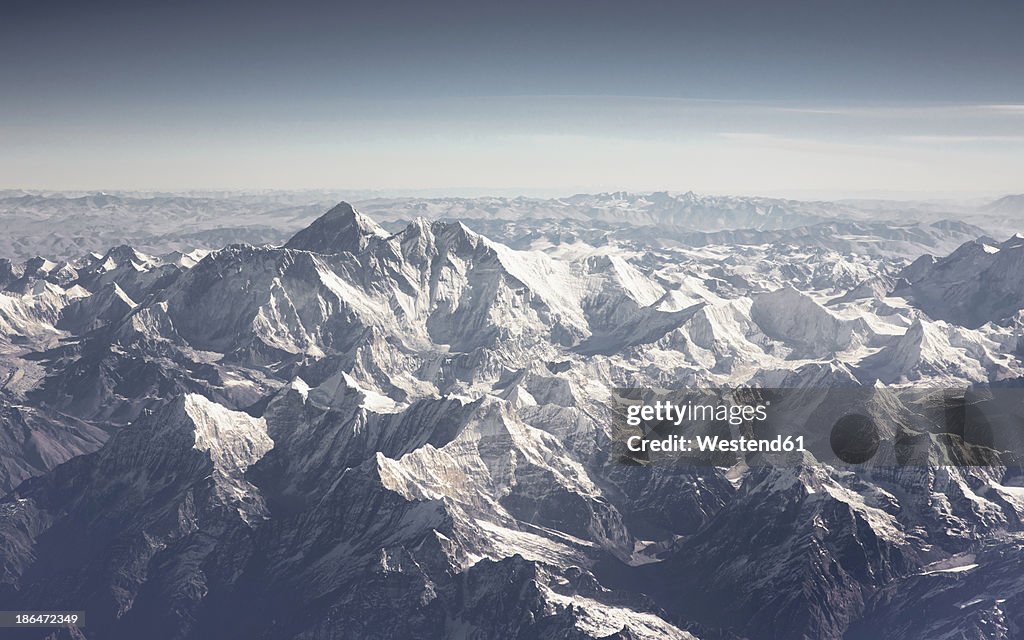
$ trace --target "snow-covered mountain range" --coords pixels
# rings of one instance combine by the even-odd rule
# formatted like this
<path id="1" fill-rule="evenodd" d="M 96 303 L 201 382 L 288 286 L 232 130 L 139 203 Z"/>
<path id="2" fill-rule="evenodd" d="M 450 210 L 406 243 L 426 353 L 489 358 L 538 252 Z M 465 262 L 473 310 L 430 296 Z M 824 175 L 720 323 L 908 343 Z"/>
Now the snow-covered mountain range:
<path id="1" fill-rule="evenodd" d="M 713 467 L 624 464 L 614 456 L 614 388 L 751 386 L 817 389 L 852 386 L 876 394 L 878 415 L 895 415 L 887 390 L 988 384 L 1012 388 L 1024 381 L 1024 240 L 992 240 L 970 215 L 884 222 L 851 205 L 665 194 L 606 194 L 544 201 L 524 199 L 372 200 L 362 213 L 343 201 L 290 235 L 211 247 L 217 233 L 134 246 L 0 262 L 0 575 L 2 608 L 86 610 L 85 638 L 1014 638 L 1024 632 L 1024 476 L 1017 467 L 918 466 L 878 468 L 748 465 Z M 312 205 L 289 204 L 286 213 L 250 213 L 261 220 L 299 221 Z M 1 203 L 30 217 L 43 210 L 42 201 L 20 196 Z M 61 244 L 59 254 L 89 243 Z"/>

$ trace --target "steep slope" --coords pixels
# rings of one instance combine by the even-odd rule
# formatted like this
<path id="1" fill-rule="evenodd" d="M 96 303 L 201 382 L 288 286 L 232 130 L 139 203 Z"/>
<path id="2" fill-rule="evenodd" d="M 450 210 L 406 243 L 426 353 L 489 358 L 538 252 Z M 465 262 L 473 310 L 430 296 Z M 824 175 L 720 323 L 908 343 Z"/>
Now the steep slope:
<path id="1" fill-rule="evenodd" d="M 75 299 L 63 309 L 60 318 L 57 323 L 57 327 L 71 332 L 77 335 L 83 334 L 109 324 L 118 322 L 138 306 L 116 282 L 110 282 L 93 294 Z"/>
<path id="2" fill-rule="evenodd" d="M 751 307 L 751 317 L 768 336 L 792 345 L 800 352 L 820 357 L 825 357 L 848 348 L 853 340 L 853 331 L 850 325 L 833 316 L 830 312 L 810 298 L 791 287 L 785 287 L 777 291 L 756 296 Z"/>
<path id="3" fill-rule="evenodd" d="M 0 293 L 0 345 L 11 342 L 44 345 L 51 342 L 60 336 L 60 332 L 56 327 L 62 311 L 72 300 L 87 293 L 81 289 L 69 291 L 49 282 L 42 281 L 37 283 L 25 293 Z"/>
<path id="4" fill-rule="evenodd" d="M 357 211 L 348 203 L 342 202 L 315 220 L 312 224 L 295 234 L 284 246 L 288 248 L 329 254 L 343 252 L 358 253 L 367 248 L 372 240 L 387 237 L 387 233 L 372 220 Z"/>
<path id="5" fill-rule="evenodd" d="M 1024 211 L 1024 194 L 1010 194 L 1002 197 L 986 205 L 983 210 L 997 214 L 1008 214 L 1020 216 Z"/>
<path id="6" fill-rule="evenodd" d="M 1020 376 L 1020 367 L 1011 354 L 1017 347 L 1017 337 L 1010 331 L 985 334 L 940 322 L 936 323 L 918 318 L 905 333 L 883 349 L 861 361 L 859 368 L 866 376 L 887 383 L 907 382 L 927 379 L 954 384 L 958 382 L 987 382 Z"/>
<path id="7" fill-rule="evenodd" d="M 28 478 L 40 475 L 71 458 L 94 451 L 100 448 L 108 437 L 107 431 L 88 423 L 62 414 L 19 404 L 5 394 L 0 397 L 0 494 L 6 494 Z"/>
<path id="8" fill-rule="evenodd" d="M 95 454 L 75 458 L 45 477 L 28 480 L 3 506 L 3 573 L 0 577 L 0 594 L 11 606 L 30 607 L 45 600 L 69 607 L 72 600 L 90 611 L 90 633 L 107 633 L 132 606 L 143 606 L 153 579 L 166 580 L 182 570 L 164 607 L 166 614 L 195 597 L 194 589 L 203 590 L 201 573 L 188 573 L 216 548 L 216 538 L 236 527 L 245 528 L 267 516 L 260 493 L 244 479 L 244 471 L 272 447 L 263 420 L 222 408 L 200 396 L 187 395 L 112 437 L 108 445 Z M 11 554 L 13 548 L 34 549 L 33 554 Z M 188 626 L 179 616 L 173 623 Z"/>
<path id="9" fill-rule="evenodd" d="M 914 263 L 899 275 L 906 282 L 892 293 L 909 299 L 933 318 L 944 320 L 975 329 L 987 322 L 997 322 L 1007 319 L 1024 307 L 1024 237 L 1015 236 L 1000 244 L 983 240 L 966 243 L 946 257 L 932 261 L 923 260 Z"/>

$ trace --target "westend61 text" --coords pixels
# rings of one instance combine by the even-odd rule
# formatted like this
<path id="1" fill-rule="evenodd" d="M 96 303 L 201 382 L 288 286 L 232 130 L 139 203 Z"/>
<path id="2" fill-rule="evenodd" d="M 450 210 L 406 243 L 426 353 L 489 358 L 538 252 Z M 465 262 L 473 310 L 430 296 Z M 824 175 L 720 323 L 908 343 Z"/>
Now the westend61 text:
<path id="1" fill-rule="evenodd" d="M 784 452 L 805 451 L 804 436 L 778 436 L 766 439 L 744 438 L 724 438 L 717 436 L 697 436 L 690 438 L 682 436 L 669 436 L 659 439 L 646 439 L 638 434 L 628 438 L 626 442 L 627 448 L 632 452 L 700 452 L 704 453 L 723 452 Z"/>

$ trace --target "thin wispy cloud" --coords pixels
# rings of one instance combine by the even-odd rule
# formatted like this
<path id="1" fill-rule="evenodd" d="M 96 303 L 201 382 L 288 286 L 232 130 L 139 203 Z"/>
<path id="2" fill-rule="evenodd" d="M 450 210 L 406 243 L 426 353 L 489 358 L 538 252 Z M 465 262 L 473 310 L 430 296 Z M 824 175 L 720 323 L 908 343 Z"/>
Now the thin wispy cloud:
<path id="1" fill-rule="evenodd" d="M 995 144 L 1017 144 L 1024 143 L 1024 135 L 910 135 L 906 136 L 899 136 L 896 140 L 912 143 L 935 144 L 978 143 Z"/>
<path id="2" fill-rule="evenodd" d="M 872 105 L 802 106 L 798 105 L 776 106 L 761 104 L 763 108 L 775 110 L 786 113 L 866 118 L 900 118 L 905 119 L 927 117 L 991 118 L 995 115 L 1024 116 L 1024 105 L 1016 104 L 920 104 L 892 105 L 880 104 Z"/>

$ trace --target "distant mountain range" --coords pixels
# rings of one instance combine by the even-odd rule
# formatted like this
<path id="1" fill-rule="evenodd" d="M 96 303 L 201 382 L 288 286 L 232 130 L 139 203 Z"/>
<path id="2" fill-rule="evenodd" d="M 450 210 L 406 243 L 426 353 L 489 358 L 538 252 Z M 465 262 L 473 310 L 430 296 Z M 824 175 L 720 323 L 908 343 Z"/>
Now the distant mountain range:
<path id="1" fill-rule="evenodd" d="M 800 228 L 812 230 L 828 225 L 892 225 L 911 235 L 930 234 L 929 226 L 954 220 L 983 228 L 982 234 L 1009 235 L 1015 231 L 1021 196 L 1008 196 L 995 202 L 976 206 L 890 201 L 811 202 L 771 198 L 658 193 L 643 194 L 618 192 L 545 199 L 516 197 L 440 198 L 374 198 L 357 201 L 359 208 L 394 232 L 415 218 L 471 221 L 484 232 L 495 233 L 499 224 L 535 227 L 571 224 L 581 228 L 595 227 L 619 232 L 651 226 L 668 228 L 670 236 L 688 243 L 696 234 L 722 232 L 745 234 L 777 233 Z M 329 193 L 301 192 L 170 194 L 44 194 L 0 191 L 0 213 L 9 231 L 0 241 L 0 255 L 19 261 L 40 255 L 53 259 L 71 259 L 91 251 L 102 252 L 114 245 L 129 244 L 152 254 L 217 248 L 233 242 L 280 244 L 336 202 Z M 952 250 L 945 244 L 928 244 L 927 238 L 888 248 L 908 255 Z M 801 241 L 815 241 L 805 233 Z M 504 241 L 511 239 L 499 234 L 495 237 Z M 826 228 L 819 238 L 829 237 Z"/>

